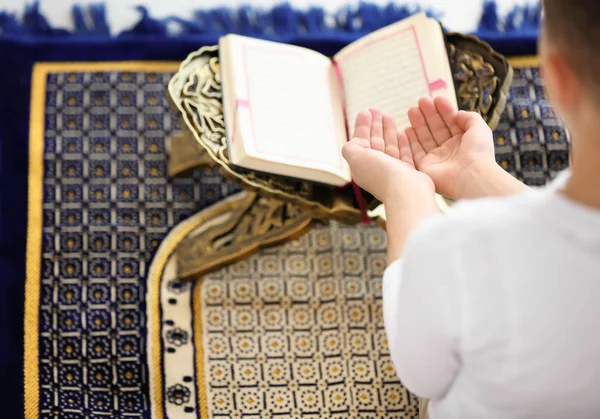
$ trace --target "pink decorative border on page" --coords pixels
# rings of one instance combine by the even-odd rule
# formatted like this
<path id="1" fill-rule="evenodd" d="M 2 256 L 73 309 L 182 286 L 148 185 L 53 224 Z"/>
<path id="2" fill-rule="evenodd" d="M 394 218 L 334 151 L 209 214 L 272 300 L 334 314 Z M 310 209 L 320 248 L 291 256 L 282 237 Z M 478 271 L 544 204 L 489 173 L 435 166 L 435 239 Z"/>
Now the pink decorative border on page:
<path id="1" fill-rule="evenodd" d="M 244 108 L 248 109 L 251 114 L 250 104 L 248 100 L 242 99 L 236 99 L 235 104 L 234 111 L 234 115 L 233 119 L 234 123 L 234 130 L 232 134 L 232 139 L 231 141 L 233 145 L 235 142 L 235 135 L 237 131 L 237 117 L 238 109 L 243 108 Z M 253 126 L 253 121 L 251 117 L 251 122 Z M 253 130 L 254 132 L 254 127 Z"/>
<path id="2" fill-rule="evenodd" d="M 248 61 L 247 52 L 251 49 L 266 51 L 273 54 L 273 49 L 256 46 L 243 45 L 242 50 L 246 89 L 246 98 L 237 98 L 235 103 L 234 116 L 234 134 L 237 130 L 237 115 L 239 109 L 248 109 L 251 121 L 253 141 L 254 145 L 260 153 L 274 155 L 298 160 L 300 157 L 289 154 L 273 153 L 259 149 L 259 143 L 257 140 L 251 103 L 252 103 L 249 86 L 250 80 L 248 72 Z M 281 54 L 298 56 L 298 54 L 292 51 L 285 49 L 279 49 L 276 54 Z M 319 160 L 307 158 L 301 159 L 310 162 L 317 163 L 321 165 L 326 164 Z M 338 168 L 343 169 L 343 162 L 341 154 L 340 152 Z M 342 142 L 339 133 L 336 137 L 336 142 L 341 148 Z M 234 142 L 234 135 L 232 135 L 232 145 Z M 332 111 L 331 118 L 335 119 Z"/>
<path id="3" fill-rule="evenodd" d="M 432 96 L 435 91 L 447 88 L 446 80 L 440 79 L 430 82 L 427 72 L 422 50 L 420 44 L 415 26 L 411 25 L 410 27 L 388 34 L 384 36 L 365 43 L 358 48 L 350 52 L 339 60 L 338 59 L 338 64 L 353 55 L 369 46 L 386 40 L 390 38 L 404 33 L 410 31 L 412 32 L 419 55 L 421 66 L 425 80 L 427 84 L 430 96 Z"/>

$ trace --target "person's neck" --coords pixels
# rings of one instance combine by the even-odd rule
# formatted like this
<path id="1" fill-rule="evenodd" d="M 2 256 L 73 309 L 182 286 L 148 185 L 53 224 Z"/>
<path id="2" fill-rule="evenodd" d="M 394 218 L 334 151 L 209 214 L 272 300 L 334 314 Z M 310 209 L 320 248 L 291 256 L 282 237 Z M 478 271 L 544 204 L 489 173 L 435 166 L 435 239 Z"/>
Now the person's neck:
<path id="1" fill-rule="evenodd" d="M 570 198 L 584 205 L 591 207 L 600 209 L 600 138 L 591 138 L 591 136 L 586 138 L 578 137 L 572 148 L 571 170 L 571 174 L 562 192 Z"/>

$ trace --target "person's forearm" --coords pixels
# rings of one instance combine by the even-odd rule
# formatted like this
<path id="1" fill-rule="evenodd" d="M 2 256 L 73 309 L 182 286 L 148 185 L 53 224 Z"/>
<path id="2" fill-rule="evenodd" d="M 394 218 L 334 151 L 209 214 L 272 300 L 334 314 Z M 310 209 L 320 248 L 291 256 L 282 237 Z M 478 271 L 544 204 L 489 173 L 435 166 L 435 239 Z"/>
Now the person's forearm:
<path id="1" fill-rule="evenodd" d="M 495 196 L 505 196 L 517 194 L 528 189 L 528 187 L 504 170 L 498 165 L 494 163 L 488 163 L 479 165 L 474 164 L 472 168 L 464 171 L 464 173 L 457 181 L 456 199 L 471 199 Z"/>
<path id="2" fill-rule="evenodd" d="M 385 200 L 384 205 L 386 213 L 386 224 L 388 239 L 388 262 L 390 264 L 401 257 L 406 243 L 414 229 L 420 225 L 425 220 L 441 213 L 433 193 L 427 190 L 418 190 L 410 192 L 404 191 L 399 191 Z"/>

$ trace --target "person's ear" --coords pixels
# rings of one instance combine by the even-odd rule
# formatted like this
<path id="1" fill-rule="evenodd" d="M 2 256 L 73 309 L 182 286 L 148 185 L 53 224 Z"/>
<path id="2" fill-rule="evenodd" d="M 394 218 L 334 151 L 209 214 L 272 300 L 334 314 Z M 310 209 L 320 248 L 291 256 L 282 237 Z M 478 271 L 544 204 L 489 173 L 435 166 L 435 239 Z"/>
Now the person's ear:
<path id="1" fill-rule="evenodd" d="M 572 63 L 567 58 L 559 49 L 548 47 L 548 45 L 543 45 L 540 49 L 541 66 L 544 78 L 547 93 L 554 107 L 561 113 L 564 118 L 568 118 L 567 113 L 576 109 L 582 95 L 584 86 L 582 86 L 579 78 L 573 69 Z M 547 43 L 542 40 L 542 44 Z"/>

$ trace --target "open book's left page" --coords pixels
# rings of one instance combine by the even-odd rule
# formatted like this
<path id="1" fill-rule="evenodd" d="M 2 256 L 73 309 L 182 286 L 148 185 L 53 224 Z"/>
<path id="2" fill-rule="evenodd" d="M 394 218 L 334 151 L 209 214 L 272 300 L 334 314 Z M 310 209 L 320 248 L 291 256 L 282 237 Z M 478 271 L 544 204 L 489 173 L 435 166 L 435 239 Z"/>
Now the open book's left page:
<path id="1" fill-rule="evenodd" d="M 220 40 L 220 54 L 223 82 L 225 116 L 231 163 L 253 170 L 337 185 L 350 181 L 350 170 L 341 156 L 341 148 L 347 140 L 339 85 L 330 59 L 308 49 L 233 35 L 228 35 Z"/>

